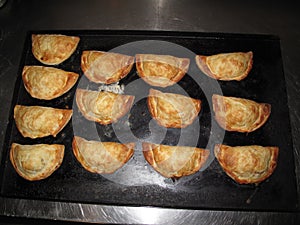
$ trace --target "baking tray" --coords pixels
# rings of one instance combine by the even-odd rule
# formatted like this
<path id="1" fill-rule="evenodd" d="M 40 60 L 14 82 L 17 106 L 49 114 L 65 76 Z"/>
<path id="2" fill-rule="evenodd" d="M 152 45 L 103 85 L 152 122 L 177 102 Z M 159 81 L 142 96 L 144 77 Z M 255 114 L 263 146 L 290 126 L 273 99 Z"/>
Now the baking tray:
<path id="1" fill-rule="evenodd" d="M 1 195 L 5 197 L 71 202 L 134 206 L 152 206 L 178 208 L 265 211 L 294 211 L 298 209 L 292 141 L 286 90 L 280 48 L 280 40 L 277 36 L 236 34 L 168 32 L 130 31 L 32 31 L 28 32 L 24 45 L 23 55 L 18 73 L 4 145 L 1 166 Z M 93 90 L 99 90 L 100 85 L 89 82 L 80 70 L 80 58 L 82 50 L 92 50 L 111 51 L 133 55 L 138 53 L 168 54 L 180 57 L 190 57 L 191 63 L 187 75 L 176 85 L 166 88 L 155 88 L 167 92 L 182 93 L 202 100 L 202 109 L 198 119 L 186 129 L 164 129 L 152 121 L 146 105 L 146 96 L 151 87 L 139 79 L 134 66 L 129 75 L 118 83 L 119 87 L 124 87 L 124 93 L 137 96 L 134 105 L 129 113 L 115 124 L 104 126 L 85 120 L 73 102 L 75 92 L 78 87 Z M 74 35 L 81 37 L 78 48 L 70 58 L 56 67 L 80 74 L 80 79 L 69 92 L 58 98 L 50 101 L 38 100 L 31 97 L 24 88 L 21 76 L 23 65 L 42 65 L 33 56 L 31 50 L 31 37 L 32 33 L 40 33 Z M 259 185 L 238 185 L 225 174 L 214 157 L 212 151 L 214 143 L 222 143 L 230 145 L 251 145 L 278 146 L 280 150 L 277 167 L 272 176 Z M 207 164 L 196 174 L 176 180 L 162 177 L 149 166 L 142 156 L 141 141 L 150 141 L 162 144 L 196 146 L 209 149 L 211 153 Z M 235 132 L 224 132 L 214 121 L 211 106 L 211 96 L 215 93 L 251 99 L 260 102 L 266 102 L 272 104 L 272 113 L 266 124 L 256 131 L 247 134 Z M 136 141 L 137 145 L 134 155 L 127 164 L 112 175 L 100 175 L 87 172 L 74 157 L 71 144 L 74 134 L 88 139 L 124 142 Z M 12 141 L 22 144 L 53 143 L 60 143 L 66 146 L 64 159 L 61 167 L 45 180 L 30 182 L 17 175 L 9 160 L 9 152 Z M 47 137 L 34 140 L 22 137 L 16 128 L 13 118 L 13 108 L 16 104 L 49 106 L 59 108 L 73 108 L 73 119 L 55 138 Z M 253 68 L 247 78 L 241 81 L 222 82 L 213 80 L 202 73 L 197 67 L 193 57 L 197 54 L 210 55 L 220 53 L 253 50 L 254 58 Z"/>

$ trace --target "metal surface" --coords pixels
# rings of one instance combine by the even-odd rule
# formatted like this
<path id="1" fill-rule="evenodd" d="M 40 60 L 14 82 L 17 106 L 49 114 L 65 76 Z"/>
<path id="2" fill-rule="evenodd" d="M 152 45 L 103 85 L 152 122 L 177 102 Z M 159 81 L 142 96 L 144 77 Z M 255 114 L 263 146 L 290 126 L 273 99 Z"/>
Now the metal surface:
<path id="1" fill-rule="evenodd" d="M 49 1 L 45 3 L 38 1 L 8 1 L 0 10 L 0 69 L 1 84 L 0 99 L 2 104 L 0 118 L 0 127 L 7 127 L 9 106 L 11 100 L 25 37 L 27 30 L 42 29 L 121 29 L 195 31 L 209 32 L 266 33 L 279 35 L 281 39 L 282 55 L 286 79 L 294 146 L 297 176 L 299 176 L 300 117 L 299 113 L 300 103 L 300 77 L 298 73 L 300 69 L 299 61 L 300 33 L 299 29 L 300 25 L 296 3 L 274 2 L 270 6 L 267 2 L 253 1 L 242 4 L 237 1 L 226 2 L 206 1 L 106 1 Z M 299 213 L 245 212 L 198 210 L 184 210 L 138 207 L 114 207 L 97 205 L 19 200 L 14 200 L 7 198 L 0 198 L 0 215 L 60 220 L 111 223 L 157 223 L 234 224 L 297 224 L 299 220 Z M 5 128 L 0 130 L 1 134 L 0 144 L 3 144 Z"/>

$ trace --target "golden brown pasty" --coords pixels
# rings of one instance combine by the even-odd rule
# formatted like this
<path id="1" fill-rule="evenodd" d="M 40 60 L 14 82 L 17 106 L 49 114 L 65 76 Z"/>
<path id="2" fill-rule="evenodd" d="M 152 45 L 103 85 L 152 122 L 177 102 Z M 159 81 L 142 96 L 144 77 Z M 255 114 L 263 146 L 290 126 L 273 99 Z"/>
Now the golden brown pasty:
<path id="1" fill-rule="evenodd" d="M 209 56 L 197 55 L 195 59 L 198 66 L 200 70 L 208 76 L 218 80 L 224 80 L 226 81 L 235 80 L 239 81 L 245 78 L 251 70 L 253 61 L 253 54 L 250 50 L 249 52 L 242 52 L 226 53 L 213 55 Z"/>
<path id="2" fill-rule="evenodd" d="M 142 54 L 141 54 L 136 54 L 136 68 L 139 75 L 143 80 L 149 84 L 154 86 L 165 87 L 170 86 L 178 82 L 185 75 L 188 70 L 190 61 L 188 58 L 178 58 L 173 56 L 167 55 Z"/>
<path id="3" fill-rule="evenodd" d="M 261 182 L 270 176 L 276 168 L 279 149 L 278 147 L 264 147 L 255 145 L 249 146 L 239 146 L 233 147 L 225 145 L 217 144 L 214 149 L 215 155 L 221 166 L 228 176 L 230 176 L 232 179 L 241 184 L 257 183 Z"/>
<path id="4" fill-rule="evenodd" d="M 25 88 L 32 97 L 39 99 L 50 100 L 58 97 L 69 91 L 73 87 L 77 80 L 79 76 L 78 74 L 72 72 L 68 72 L 60 69 L 50 67 L 38 66 L 26 66 L 23 68 L 22 77 Z"/>
<path id="5" fill-rule="evenodd" d="M 128 75 L 131 70 L 134 63 L 134 57 L 122 54 L 114 53 L 110 52 L 96 51 L 83 51 L 81 58 L 81 66 L 82 70 L 88 79 L 93 82 L 98 83 L 102 83 L 109 84 L 114 83 L 118 81 Z"/>
<path id="6" fill-rule="evenodd" d="M 175 146 L 161 145 L 143 142 L 142 147 L 143 145 L 143 153 L 146 160 L 155 170 L 165 177 L 172 178 L 179 178 L 183 176 L 187 176 L 197 172 L 203 166 L 207 159 L 209 155 L 209 151 L 204 149 L 194 147 L 180 146 Z"/>
<path id="7" fill-rule="evenodd" d="M 32 34 L 32 52 L 36 59 L 42 63 L 48 65 L 56 65 L 61 63 L 70 57 L 76 49 L 79 42 L 80 38 L 75 36 L 69 36 L 57 34 Z"/>
<path id="8" fill-rule="evenodd" d="M 16 105 L 14 109 L 14 117 L 17 127 L 20 132 L 24 137 L 37 138 L 45 137 L 51 135 L 54 137 L 64 128 L 71 118 L 72 114 L 72 110 L 66 109 L 58 109 L 49 107 L 35 106 L 28 106 Z"/>
<path id="9" fill-rule="evenodd" d="M 195 99 L 185 96 L 178 94 L 168 93 L 164 93 L 154 89 L 150 89 L 149 95 L 147 101 L 149 110 L 152 116 L 157 122 L 161 126 L 173 128 L 183 128 L 193 123 L 200 111 L 201 107 L 201 102 L 199 99 Z"/>
<path id="10" fill-rule="evenodd" d="M 135 143 L 130 143 L 124 144 L 112 142 L 88 141 L 81 137 L 75 136 L 72 144 L 73 148 L 73 152 L 77 159 L 86 170 L 90 172 L 95 173 L 103 174 L 114 173 L 118 169 L 124 165 L 132 156 L 134 152 Z"/>
<path id="11" fill-rule="evenodd" d="M 134 100 L 134 96 L 118 94 L 110 92 L 103 91 L 97 92 L 99 91 L 92 91 L 80 89 L 77 89 L 76 94 L 76 99 L 77 105 L 80 111 L 86 119 L 97 122 L 101 124 L 106 125 L 115 122 L 122 117 L 129 111 L 132 106 Z"/>
<path id="12" fill-rule="evenodd" d="M 59 168 L 63 160 L 65 146 L 58 144 L 44 144 L 28 145 L 24 145 L 13 143 L 11 147 L 10 154 L 10 160 L 17 173 L 22 177 L 27 180 L 32 181 L 44 179 L 50 176 L 53 172 Z"/>
<path id="13" fill-rule="evenodd" d="M 258 103 L 254 101 L 246 99 L 233 97 L 228 97 L 217 95 L 212 96 L 213 109 L 215 114 L 215 118 L 219 125 L 224 129 L 230 131 L 246 132 L 250 132 L 254 131 L 262 126 L 268 119 L 271 112 L 271 105 L 266 103 Z"/>

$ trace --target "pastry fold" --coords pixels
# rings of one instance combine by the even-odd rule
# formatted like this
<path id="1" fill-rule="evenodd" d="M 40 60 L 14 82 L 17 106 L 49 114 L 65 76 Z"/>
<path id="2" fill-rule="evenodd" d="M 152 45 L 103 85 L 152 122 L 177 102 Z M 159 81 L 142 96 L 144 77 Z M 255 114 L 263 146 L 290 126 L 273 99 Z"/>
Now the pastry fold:
<path id="1" fill-rule="evenodd" d="M 134 152 L 135 143 L 128 143 L 124 144 L 113 142 L 89 141 L 85 139 L 78 136 L 75 136 L 72 143 L 73 148 L 73 152 L 75 156 L 82 166 L 88 171 L 93 173 L 104 174 L 108 174 L 113 173 L 124 165 L 132 156 Z"/>
<path id="2" fill-rule="evenodd" d="M 190 60 L 187 58 L 180 58 L 168 55 L 141 54 L 136 54 L 136 68 L 139 76 L 147 83 L 153 86 L 165 87 L 170 86 L 178 82 L 187 73 L 189 66 Z"/>
<path id="3" fill-rule="evenodd" d="M 197 117 L 201 109 L 201 100 L 192 98 L 178 94 L 168 93 L 164 93 L 154 89 L 150 89 L 149 94 L 147 101 L 149 110 L 152 116 L 157 122 L 160 125 L 169 128 L 184 128 L 193 123 L 193 122 Z"/>
<path id="4" fill-rule="evenodd" d="M 258 103 L 254 101 L 246 99 L 233 97 L 227 97 L 219 95 L 213 95 L 212 97 L 213 109 L 215 114 L 215 118 L 219 125 L 224 129 L 230 131 L 247 132 L 251 132 L 256 130 L 266 123 L 270 115 L 271 111 L 271 105 L 267 103 Z"/>
<path id="5" fill-rule="evenodd" d="M 49 100 L 56 98 L 62 95 L 70 90 L 75 84 L 79 76 L 78 74 L 51 67 L 37 66 L 25 66 L 22 73 L 22 77 L 25 88 L 29 94 L 33 97 L 38 99 Z"/>
<path id="6" fill-rule="evenodd" d="M 132 68 L 134 63 L 134 57 L 122 54 L 100 51 L 83 51 L 81 58 L 81 66 L 82 70 L 87 78 L 91 81 L 97 83 L 111 84 L 117 82 L 123 78 L 128 75 Z"/>
<path id="7" fill-rule="evenodd" d="M 126 114 L 131 108 L 134 101 L 134 96 L 118 94 L 110 92 L 103 91 L 97 92 L 99 91 L 93 91 L 81 89 L 77 89 L 76 94 L 76 102 L 79 109 L 83 116 L 88 120 L 97 122 L 103 125 L 111 124 L 115 122 Z"/>
<path id="8" fill-rule="evenodd" d="M 46 65 L 57 65 L 68 59 L 75 51 L 80 40 L 80 38 L 75 36 L 69 36 L 58 34 L 32 34 L 32 52 L 36 59 L 42 63 Z"/>
<path id="9" fill-rule="evenodd" d="M 72 110 L 66 109 L 60 109 L 48 107 L 36 106 L 28 106 L 16 105 L 14 109 L 14 118 L 18 129 L 23 136 L 32 138 L 32 139 L 44 137 L 51 135 L 54 137 L 63 129 L 72 117 Z"/>
<path id="10" fill-rule="evenodd" d="M 239 81 L 246 78 L 252 68 L 253 60 L 253 54 L 250 50 L 249 52 L 242 52 L 224 53 L 208 56 L 201 55 L 197 55 L 195 59 L 198 66 L 200 70 L 208 76 L 215 79 L 220 80 L 228 81 L 235 80 Z"/>
<path id="11" fill-rule="evenodd" d="M 180 146 L 173 146 L 154 144 L 145 142 L 142 144 L 143 148 L 143 153 L 146 160 L 156 171 L 165 177 L 170 178 L 178 178 L 196 173 L 205 163 L 209 155 L 209 151 L 204 149 L 194 147 Z"/>
<path id="12" fill-rule="evenodd" d="M 10 160 L 14 168 L 19 175 L 25 179 L 31 181 L 39 180 L 44 179 L 50 176 L 53 172 L 59 168 L 63 160 L 65 146 L 58 144 L 44 144 L 28 145 L 24 145 L 13 143 L 11 147 L 10 154 Z"/>
<path id="13" fill-rule="evenodd" d="M 221 166 L 228 176 L 230 177 L 238 183 L 241 184 L 259 183 L 263 181 L 269 177 L 274 171 L 276 167 L 279 151 L 279 147 L 265 147 L 256 145 L 248 146 L 240 146 L 232 147 L 227 145 L 217 144 L 214 149 L 215 155 Z"/>

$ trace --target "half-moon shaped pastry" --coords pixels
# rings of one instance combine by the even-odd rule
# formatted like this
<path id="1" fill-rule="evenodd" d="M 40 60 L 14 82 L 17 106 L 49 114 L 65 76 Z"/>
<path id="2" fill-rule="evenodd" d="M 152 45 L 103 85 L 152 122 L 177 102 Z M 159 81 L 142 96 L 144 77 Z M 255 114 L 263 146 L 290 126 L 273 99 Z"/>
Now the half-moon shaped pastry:
<path id="1" fill-rule="evenodd" d="M 109 84 L 114 83 L 118 81 L 128 75 L 131 70 L 134 63 L 134 57 L 122 54 L 114 53 L 110 52 L 96 51 L 83 51 L 81 58 L 81 66 L 82 70 L 88 79 L 93 82 L 98 83 L 102 83 Z"/>
<path id="2" fill-rule="evenodd" d="M 147 101 L 149 110 L 152 116 L 157 122 L 160 125 L 169 128 L 183 128 L 193 123 L 193 122 L 197 117 L 201 109 L 201 100 L 192 98 L 178 94 L 168 93 L 164 93 L 154 89 L 150 89 L 149 95 Z"/>
<path id="3" fill-rule="evenodd" d="M 221 166 L 228 176 L 229 176 L 238 183 L 241 184 L 259 183 L 263 181 L 269 177 L 273 172 L 276 168 L 279 151 L 279 147 L 264 147 L 255 145 L 249 146 L 239 146 L 233 147 L 225 145 L 217 144 L 214 149 L 215 155 Z"/>
<path id="4" fill-rule="evenodd" d="M 94 173 L 103 174 L 107 174 L 114 173 L 118 169 L 124 165 L 132 156 L 134 152 L 135 143 L 130 143 L 124 144 L 112 142 L 88 141 L 81 137 L 75 136 L 72 143 L 73 148 L 73 152 L 77 159 L 84 168 L 88 171 Z"/>
<path id="5" fill-rule="evenodd" d="M 24 145 L 13 143 L 11 147 L 10 154 L 10 160 L 17 173 L 22 177 L 27 180 L 32 181 L 44 179 L 50 176 L 53 172 L 59 168 L 63 160 L 65 146 L 58 144 L 44 144 L 28 145 Z"/>
<path id="6" fill-rule="evenodd" d="M 18 129 L 23 136 L 32 138 L 32 139 L 44 137 L 51 135 L 54 137 L 64 128 L 71 118 L 72 114 L 72 110 L 66 109 L 58 109 L 49 107 L 35 106 L 28 106 L 16 105 L 14 109 L 14 118 Z"/>
<path id="7" fill-rule="evenodd" d="M 31 96 L 38 99 L 49 100 L 56 98 L 62 95 L 67 92 L 73 87 L 77 80 L 79 76 L 78 74 L 51 67 L 37 66 L 26 66 L 23 68 L 22 77 L 25 88 Z"/>
<path id="8" fill-rule="evenodd" d="M 228 53 L 218 54 L 210 56 L 197 55 L 195 59 L 196 59 L 196 63 L 201 71 L 210 77 L 218 80 L 222 80 L 226 81 L 235 80 L 239 81 L 246 78 L 252 67 L 253 59 L 253 54 L 250 50 L 249 52 L 240 52 Z"/>
<path id="9" fill-rule="evenodd" d="M 134 96 L 118 94 L 112 92 L 100 91 L 101 92 L 96 91 L 92 91 L 80 89 L 77 89 L 76 94 L 76 99 L 77 105 L 80 111 L 87 120 L 94 121 L 104 125 L 110 124 L 115 122 L 122 117 L 129 111 L 132 106 L 134 100 Z"/>
<path id="10" fill-rule="evenodd" d="M 48 65 L 56 65 L 61 63 L 70 57 L 76 49 L 79 42 L 80 38 L 75 36 L 69 36 L 57 34 L 32 34 L 32 52 L 36 59 L 42 63 Z"/>
<path id="11" fill-rule="evenodd" d="M 246 99 L 233 97 L 228 97 L 217 95 L 212 96 L 213 109 L 215 114 L 215 118 L 219 125 L 224 129 L 230 131 L 247 132 L 251 132 L 256 130 L 262 126 L 266 122 L 270 115 L 271 111 L 271 105 L 266 103 L 258 103 L 254 101 Z"/>
<path id="12" fill-rule="evenodd" d="M 173 85 L 179 81 L 185 75 L 188 70 L 190 61 L 188 58 L 180 58 L 168 55 L 141 54 L 136 54 L 136 68 L 139 75 L 143 80 L 149 84 L 154 86 L 165 87 Z"/>
<path id="13" fill-rule="evenodd" d="M 161 145 L 143 142 L 142 144 L 143 148 L 143 153 L 146 160 L 155 170 L 165 177 L 170 178 L 179 178 L 183 176 L 187 176 L 197 172 L 203 166 L 207 159 L 209 155 L 209 151 L 204 149 L 194 147 L 180 146 L 175 146 Z"/>

